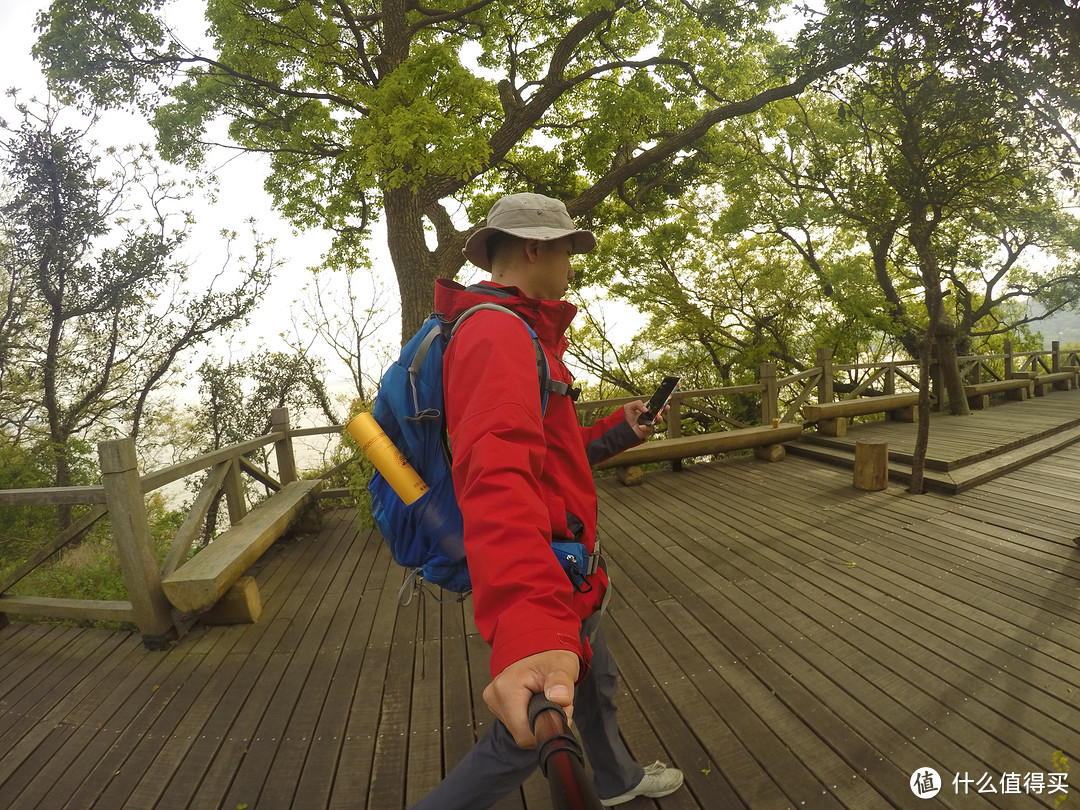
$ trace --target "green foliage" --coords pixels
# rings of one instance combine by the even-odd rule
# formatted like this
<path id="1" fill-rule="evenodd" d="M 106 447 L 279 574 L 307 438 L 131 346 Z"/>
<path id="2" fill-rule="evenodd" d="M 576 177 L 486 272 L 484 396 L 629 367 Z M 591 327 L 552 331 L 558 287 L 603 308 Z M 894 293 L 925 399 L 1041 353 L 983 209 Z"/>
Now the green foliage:
<path id="1" fill-rule="evenodd" d="M 107 517 L 99 521 L 75 543 L 69 545 L 20 580 L 10 589 L 11 593 L 55 598 L 127 601 L 129 597 L 113 539 L 109 521 Z M 45 519 L 31 523 L 21 543 L 9 543 L 7 535 L 0 537 L 0 579 L 10 573 L 34 551 L 58 533 L 55 510 L 42 509 Z M 160 493 L 152 493 L 147 498 L 147 513 L 157 562 L 163 562 L 184 516 L 182 512 L 169 509 Z M 0 509 L 0 520 L 5 521 L 5 532 L 12 515 L 23 512 L 29 513 L 40 508 Z M 90 624 L 65 620 L 50 620 L 35 617 L 34 621 L 51 621 L 62 624 Z M 102 622 L 100 626 L 113 627 L 114 623 Z M 76 510 L 76 518 L 84 510 Z"/>
<path id="2" fill-rule="evenodd" d="M 95 76 L 94 100 L 103 106 L 114 106 L 138 95 L 145 81 L 157 81 L 166 70 L 164 58 L 179 56 L 180 50 L 178 42 L 162 48 L 167 32 L 159 15 L 165 0 L 116 0 L 107 4 L 91 4 L 75 2 L 55 3 L 38 17 L 37 26 L 51 26 L 35 47 L 35 55 L 51 67 L 55 81 L 76 88 L 85 76 L 80 61 L 86 54 L 94 53 L 93 72 Z M 117 35 L 122 29 L 129 52 L 124 58 L 119 54 Z M 131 69 L 133 58 L 143 61 L 149 72 L 136 72 Z M 149 66 L 160 61 L 161 65 L 156 70 Z M 147 98 L 147 108 L 152 107 L 153 98 Z"/>
<path id="3" fill-rule="evenodd" d="M 276 408 L 288 408 L 293 426 L 314 411 L 320 423 L 338 424 L 323 382 L 326 374 L 322 361 L 302 353 L 287 353 L 263 351 L 244 359 L 224 362 L 216 358 L 206 359 L 198 370 L 200 400 L 178 427 L 176 442 L 197 455 L 230 446 L 271 432 L 271 411 Z M 203 540 L 209 540 L 218 530 L 220 492 L 207 517 Z M 269 473 L 271 457 L 263 447 L 248 454 L 248 459 Z M 261 485 L 245 479 L 250 499 L 253 503 L 268 494 Z M 190 483 L 193 489 L 201 488 L 201 480 Z"/>
<path id="4" fill-rule="evenodd" d="M 59 532 L 60 526 L 57 509 L 49 506 L 0 507 L 0 567 L 12 568 Z M 53 487 L 55 473 L 51 464 L 51 452 L 46 443 L 14 442 L 0 438 L 0 490 Z M 87 443 L 73 438 L 64 452 L 71 462 L 72 481 L 73 485 L 90 485 L 99 483 L 94 449 Z"/>
<path id="5" fill-rule="evenodd" d="M 636 378 L 668 368 L 682 372 L 685 388 L 711 388 L 755 382 L 762 362 L 772 361 L 791 371 L 813 358 L 816 345 L 850 347 L 867 343 L 878 324 L 859 317 L 863 312 L 850 303 L 854 294 L 838 302 L 812 295 L 819 284 L 814 272 L 785 239 L 763 228 L 761 233 L 750 232 L 747 211 L 736 201 L 728 206 L 712 195 L 687 193 L 674 215 L 648 229 L 612 229 L 602 236 L 596 253 L 586 258 L 589 282 L 601 285 L 645 314 L 645 325 L 634 339 L 639 353 L 638 369 L 624 376 Z M 835 263 L 845 273 L 847 257 L 839 255 Z M 584 340 L 591 334 L 586 330 L 575 334 L 575 340 Z M 618 268 L 634 267 L 632 275 Z"/>
<path id="6" fill-rule="evenodd" d="M 17 562 L 28 556 L 44 538 L 58 531 L 56 508 L 42 507 L 10 507 L 0 509 L 0 568 L 14 568 Z M 0 489 L 16 489 L 45 487 L 51 484 L 51 475 L 42 453 L 21 445 L 0 440 Z"/>
<path id="7" fill-rule="evenodd" d="M 127 600 L 128 596 L 119 562 L 112 541 L 99 530 L 85 541 L 62 550 L 53 559 L 38 567 L 12 588 L 12 592 L 44 597 L 101 600 Z"/>
<path id="8" fill-rule="evenodd" d="M 916 351 L 931 317 L 922 299 L 940 280 L 964 339 L 990 339 L 1017 324 L 992 324 L 1003 286 L 995 278 L 1003 251 L 1035 243 L 1071 274 L 1064 219 L 1001 231 L 1002 217 L 970 201 L 1017 199 L 1025 212 L 1046 200 L 1048 166 L 1067 179 L 1077 158 L 1051 131 L 1075 123 L 1078 46 L 1063 7 L 1036 14 L 1018 0 L 887 2 L 827 0 L 790 44 L 779 41 L 771 24 L 790 6 L 779 1 L 621 4 L 604 0 L 474 4 L 456 0 L 439 8 L 385 3 L 207 0 L 206 13 L 212 45 L 204 52 L 183 52 L 162 23 L 159 1 L 55 0 L 41 18 L 37 54 L 61 90 L 90 101 L 129 100 L 150 108 L 166 155 L 196 164 L 206 155 L 209 123 L 224 116 L 237 146 L 270 156 L 268 188 L 285 215 L 301 226 L 322 225 L 337 234 L 327 265 L 368 268 L 363 238 L 376 218 L 385 226 L 402 296 L 402 336 L 406 338 L 429 312 L 433 279 L 454 276 L 461 267 L 462 220 L 478 221 L 498 193 L 528 189 L 560 196 L 583 224 L 610 232 L 582 282 L 611 287 L 651 320 L 632 350 L 611 346 L 597 320 L 577 333 L 578 354 L 612 362 L 602 384 L 637 393 L 660 366 L 680 367 L 692 381 L 715 385 L 747 380 L 766 358 L 796 370 L 823 344 L 840 359 Z M 1076 287 L 1011 268 L 1005 295 L 1045 297 L 1051 305 L 1075 299 Z M 1018 172 L 1006 160 L 1016 143 L 1053 147 L 1047 162 Z M 821 78 L 803 107 L 789 101 Z M 927 210 L 934 210 L 933 233 L 923 236 Z"/>
<path id="9" fill-rule="evenodd" d="M 22 105 L 23 122 L 0 142 L 0 161 L 10 191 L 0 206 L 0 240 L 10 257 L 0 275 L 4 308 L 0 315 L 0 345 L 4 361 L 0 376 L 0 427 L 6 440 L 33 447 L 53 473 L 52 485 L 67 486 L 77 482 L 78 444 L 118 433 L 138 437 L 151 395 L 168 381 L 185 353 L 246 318 L 265 292 L 274 262 L 257 238 L 253 255 L 232 288 L 222 286 L 228 276 L 223 272 L 197 287 L 186 283 L 187 268 L 175 256 L 186 240 L 189 217 L 169 208 L 189 191 L 163 176 L 145 153 L 135 149 L 96 151 L 87 131 L 60 126 L 56 108 Z M 61 523 L 67 524 L 68 507 L 60 506 Z"/>
<path id="10" fill-rule="evenodd" d="M 204 52 L 189 52 L 170 35 L 156 0 L 128 1 L 117 9 L 101 0 L 57 0 L 38 18 L 41 37 L 34 51 L 65 98 L 112 104 L 121 97 L 152 111 L 161 150 L 168 158 L 198 165 L 209 147 L 208 125 L 218 116 L 228 118 L 230 139 L 242 148 L 270 156 L 268 189 L 285 215 L 300 226 L 320 225 L 338 235 L 326 261 L 331 266 L 367 267 L 361 240 L 375 219 L 383 216 L 403 296 L 403 334 L 410 334 L 429 309 L 433 279 L 456 274 L 462 264 L 456 209 L 479 220 L 495 192 L 528 188 L 580 201 L 573 213 L 601 222 L 623 205 L 600 205 L 613 192 L 635 211 L 663 206 L 695 172 L 696 159 L 686 146 L 706 136 L 715 123 L 760 107 L 771 99 L 762 92 L 777 87 L 780 95 L 796 93 L 808 79 L 790 79 L 801 65 L 768 27 L 784 4 L 777 0 L 696 6 L 672 0 L 642 5 L 597 2 L 451 3 L 436 9 L 391 4 L 210 0 L 205 5 L 212 45 Z M 855 23 L 830 54 L 859 50 Z M 813 63 L 809 72 L 831 69 Z"/>
<path id="11" fill-rule="evenodd" d="M 963 72 L 936 64 L 930 43 L 906 36 L 887 37 L 869 64 L 841 72 L 794 100 L 779 102 L 698 142 L 695 180 L 662 217 L 629 218 L 607 230 L 596 253 L 583 260 L 582 284 L 597 286 L 633 305 L 641 315 L 632 350 L 611 346 L 603 323 L 589 319 L 574 335 L 574 354 L 591 373 L 621 390 L 643 394 L 648 382 L 669 369 L 682 372 L 685 388 L 727 386 L 754 381 L 762 361 L 775 361 L 781 375 L 808 367 L 818 347 L 829 347 L 836 362 L 916 356 L 930 320 L 934 288 L 955 328 L 950 335 L 960 355 L 1001 351 L 1006 338 L 1019 351 L 1038 347 L 1029 300 L 1044 302 L 1042 312 L 1072 306 L 1080 297 L 1078 220 L 1064 205 L 1070 187 L 1054 169 L 1063 141 L 1029 106 L 992 83 L 978 65 L 966 64 Z M 749 407 L 730 402 L 724 412 L 753 417 Z M 909 19 L 905 31 L 929 34 Z"/>
<path id="12" fill-rule="evenodd" d="M 299 418 L 311 408 L 316 408 L 330 424 L 338 423 L 322 379 L 327 375 L 323 362 L 306 354 L 263 351 L 246 358 L 224 363 L 216 358 L 206 359 L 198 370 L 201 398 L 194 410 L 192 426 L 202 436 L 201 452 L 206 452 L 243 441 L 270 432 L 270 410 L 282 407 L 288 408 L 292 418 Z"/>

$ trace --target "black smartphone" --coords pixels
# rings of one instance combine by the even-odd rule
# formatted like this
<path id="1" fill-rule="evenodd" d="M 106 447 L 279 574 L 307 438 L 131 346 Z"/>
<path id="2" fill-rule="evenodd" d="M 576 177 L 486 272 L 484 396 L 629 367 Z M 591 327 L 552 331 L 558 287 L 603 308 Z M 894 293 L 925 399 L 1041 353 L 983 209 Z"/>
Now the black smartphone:
<path id="1" fill-rule="evenodd" d="M 666 376 L 652 397 L 647 404 L 647 409 L 645 413 L 639 415 L 638 424 L 653 424 L 659 413 L 667 403 L 676 388 L 680 378 L 676 376 Z"/>

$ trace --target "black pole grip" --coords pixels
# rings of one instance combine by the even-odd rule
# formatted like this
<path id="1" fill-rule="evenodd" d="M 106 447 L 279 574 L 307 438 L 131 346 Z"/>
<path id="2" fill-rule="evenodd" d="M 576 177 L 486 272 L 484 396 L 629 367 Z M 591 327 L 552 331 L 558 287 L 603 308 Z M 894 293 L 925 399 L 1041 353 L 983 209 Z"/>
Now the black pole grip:
<path id="1" fill-rule="evenodd" d="M 530 728 L 537 738 L 537 750 L 540 767 L 548 781 L 553 810 L 602 810 L 602 805 L 585 773 L 584 766 L 584 756 L 579 742 L 567 726 L 565 712 L 561 706 L 547 699 L 543 694 L 537 693 L 530 700 L 528 711 Z"/>

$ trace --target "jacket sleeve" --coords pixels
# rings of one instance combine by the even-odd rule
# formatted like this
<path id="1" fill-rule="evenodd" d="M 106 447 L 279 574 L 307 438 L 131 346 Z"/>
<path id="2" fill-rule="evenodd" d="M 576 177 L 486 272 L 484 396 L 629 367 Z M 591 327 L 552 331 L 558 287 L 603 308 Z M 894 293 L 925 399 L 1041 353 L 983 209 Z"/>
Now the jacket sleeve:
<path id="1" fill-rule="evenodd" d="M 444 361 L 444 388 L 455 492 L 463 515 L 465 547 L 473 586 L 474 614 L 479 632 L 492 647 L 491 672 L 493 677 L 513 662 L 538 652 L 565 648 L 586 659 L 579 640 L 580 620 L 572 607 L 573 588 L 551 550 L 551 523 L 541 484 L 546 450 L 534 349 L 527 329 L 519 320 L 504 313 L 480 312 L 470 318 L 450 341 Z"/>
<path id="2" fill-rule="evenodd" d="M 624 410 L 620 408 L 608 416 L 598 421 L 593 425 L 582 428 L 589 464 L 594 465 L 624 450 L 641 443 L 641 439 L 626 420 Z"/>

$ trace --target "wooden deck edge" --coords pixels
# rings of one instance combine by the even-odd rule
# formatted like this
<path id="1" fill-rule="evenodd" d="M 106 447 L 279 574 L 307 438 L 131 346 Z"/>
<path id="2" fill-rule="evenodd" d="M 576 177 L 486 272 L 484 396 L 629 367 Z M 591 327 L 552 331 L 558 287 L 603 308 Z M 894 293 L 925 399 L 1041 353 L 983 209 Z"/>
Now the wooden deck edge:
<path id="1" fill-rule="evenodd" d="M 924 481 L 927 489 L 948 494 L 956 494 L 992 480 L 1043 458 L 1080 440 L 1080 425 L 1064 431 L 1058 431 L 1035 442 L 983 457 L 978 461 L 958 467 L 952 465 L 947 471 L 928 464 L 924 470 Z M 839 466 L 854 467 L 854 447 L 840 447 L 828 442 L 821 442 L 805 439 L 784 444 L 788 451 L 794 455 L 817 460 Z M 895 458 L 890 452 L 889 469 L 889 482 L 911 482 L 911 456 L 904 453 Z"/>
<path id="2" fill-rule="evenodd" d="M 927 459 L 926 469 L 955 475 L 960 469 L 995 459 L 1016 451 L 1023 451 L 1027 448 L 1037 447 L 1040 443 L 1048 440 L 1054 444 L 1053 449 L 1069 444 L 1077 439 L 1061 442 L 1058 439 L 1080 429 L 1080 417 L 1061 425 L 1054 425 L 1039 433 L 1023 437 L 990 450 L 983 451 L 958 459 L 947 461 Z M 810 444 L 830 448 L 849 453 L 853 452 L 850 441 L 843 440 L 813 432 L 804 432 L 798 441 L 804 444 Z M 890 461 L 909 466 L 912 462 L 912 454 L 890 450 L 889 456 Z M 785 445 L 790 449 L 792 445 Z"/>

